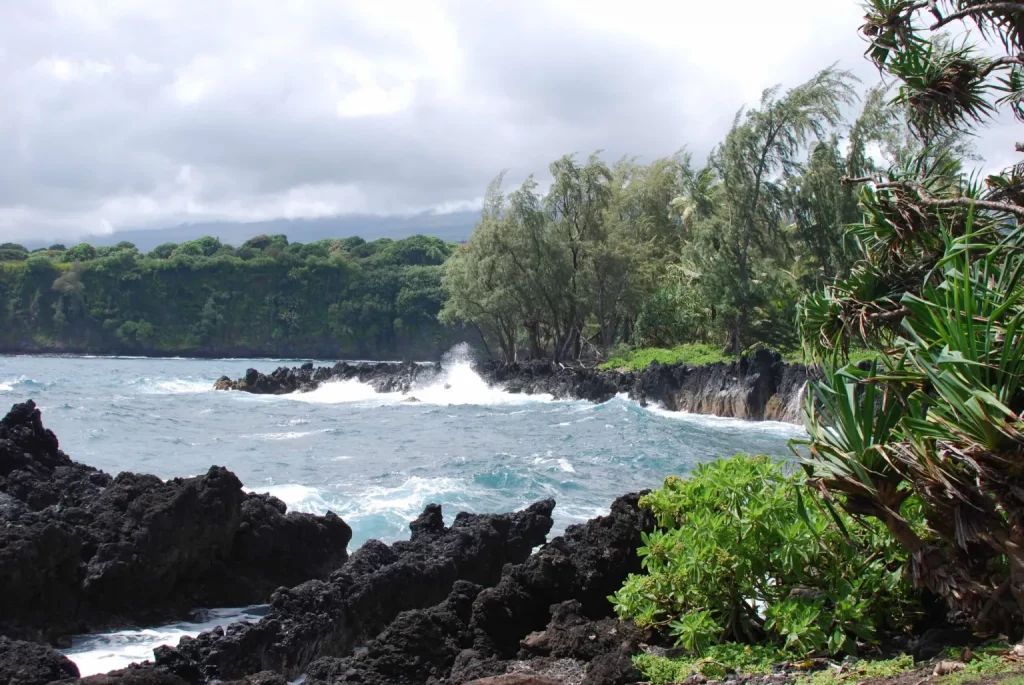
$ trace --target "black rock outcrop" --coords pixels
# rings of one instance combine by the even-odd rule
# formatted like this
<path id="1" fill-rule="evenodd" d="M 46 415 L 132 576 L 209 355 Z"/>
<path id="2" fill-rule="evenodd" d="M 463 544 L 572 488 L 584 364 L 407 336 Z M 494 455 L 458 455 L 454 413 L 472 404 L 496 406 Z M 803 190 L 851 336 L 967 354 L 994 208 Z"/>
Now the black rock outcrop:
<path id="1" fill-rule="evenodd" d="M 641 570 L 636 550 L 641 541 L 641 531 L 651 531 L 655 525 L 650 513 L 637 508 L 639 493 L 617 499 L 609 515 L 572 527 L 521 563 L 506 566 L 499 581 L 484 589 L 473 583 L 458 581 L 445 601 L 432 607 L 401 613 L 357 654 L 341 658 L 319 658 L 306 669 L 308 685 L 347 683 L 421 685 L 428 682 L 455 685 L 474 679 L 505 674 L 522 660 L 572 659 L 583 664 L 600 664 L 600 668 L 586 678 L 588 683 L 623 682 L 633 674 L 629 655 L 636 652 L 639 634 L 634 627 L 611 618 L 611 606 L 606 597 L 621 585 L 628 573 Z"/>
<path id="2" fill-rule="evenodd" d="M 310 361 L 299 367 L 280 367 L 268 375 L 249 368 L 243 378 L 233 380 L 225 376 L 216 381 L 215 388 L 222 390 L 236 390 L 258 394 L 286 394 L 296 392 L 308 392 L 327 382 L 355 380 L 371 385 L 377 392 L 408 392 L 415 383 L 435 378 L 440 370 L 439 365 L 411 363 L 353 363 L 339 362 L 332 366 L 315 367 Z"/>
<path id="3" fill-rule="evenodd" d="M 21 641 L 16 641 L 0 636 L 0 685 L 46 685 L 55 681 L 71 678 L 77 678 L 79 674 L 78 668 L 68 658 L 51 648 L 43 645 Z"/>
<path id="4" fill-rule="evenodd" d="M 412 539 L 388 545 L 370 540 L 325 581 L 312 581 L 273 593 L 270 612 L 257 623 L 242 622 L 181 641 L 177 648 L 162 648 L 155 651 L 155 665 L 191 681 L 236 679 L 268 669 L 293 679 L 313 661 L 325 657 L 349 657 L 357 646 L 370 644 L 404 613 L 427 608 L 443 603 L 456 588 L 458 596 L 475 594 L 468 587 L 496 585 L 506 564 L 519 564 L 543 541 L 552 524 L 553 500 L 544 500 L 513 514 L 488 515 L 458 514 L 450 527 L 445 526 L 439 505 L 430 505 L 411 525 Z M 468 607 L 462 603 L 450 612 L 468 616 Z M 409 618 L 410 625 L 422 625 L 422 620 Z"/>
<path id="5" fill-rule="evenodd" d="M 593 619 L 610 616 L 611 606 L 607 597 L 620 587 L 628 574 L 641 572 L 640 559 L 636 552 L 643 532 L 653 531 L 655 522 L 651 513 L 637 506 L 642 492 L 619 497 L 612 505 L 610 514 L 567 529 L 564 535 L 556 538 L 521 564 L 508 568 L 497 585 L 483 590 L 474 601 L 472 621 L 476 637 L 475 646 L 481 653 L 494 653 L 504 658 L 511 658 L 516 654 L 524 637 L 535 631 L 543 630 L 549 621 L 552 606 L 570 600 L 577 602 L 581 614 Z"/>
<path id="6" fill-rule="evenodd" d="M 637 371 L 602 370 L 583 366 L 565 366 L 544 360 L 509 363 L 485 362 L 476 365 L 476 370 L 489 384 L 500 386 L 510 393 L 548 394 L 558 399 L 579 399 L 603 403 L 622 393 L 644 404 L 654 401 L 670 410 L 754 420 L 799 421 L 802 390 L 814 371 L 800 364 L 787 364 L 777 353 L 761 350 L 735 361 L 698 366 L 651 364 L 648 368 Z M 312 363 L 296 368 L 281 367 L 267 376 L 251 368 L 243 378 L 234 381 L 224 376 L 216 384 L 216 389 L 244 391 L 261 394 L 279 394 L 311 391 L 326 382 L 355 379 L 371 385 L 376 391 L 409 393 L 416 386 L 438 380 L 442 371 L 438 365 L 383 363 L 361 364 L 339 363 L 332 367 L 313 367 Z"/>
<path id="7" fill-rule="evenodd" d="M 224 467 L 213 467 L 203 476 L 163 481 L 154 476 L 126 473 L 114 477 L 74 461 L 59 449 L 57 437 L 43 427 L 40 412 L 31 401 L 14 406 L 0 422 L 0 634 L 40 641 L 54 641 L 68 634 L 186 617 L 193 608 L 207 606 L 238 606 L 266 601 L 277 587 L 328 576 L 346 560 L 351 530 L 338 516 L 287 513 L 285 504 L 272 496 L 245 493 L 238 478 Z"/>

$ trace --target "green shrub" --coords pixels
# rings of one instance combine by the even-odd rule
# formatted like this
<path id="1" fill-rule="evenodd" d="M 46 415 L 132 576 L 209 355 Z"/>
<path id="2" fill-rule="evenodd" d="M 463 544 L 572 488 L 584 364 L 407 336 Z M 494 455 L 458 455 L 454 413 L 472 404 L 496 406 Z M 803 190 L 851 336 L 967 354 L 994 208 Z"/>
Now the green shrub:
<path id="1" fill-rule="evenodd" d="M 631 618 L 640 626 L 667 629 L 680 645 L 698 656 L 706 654 L 711 646 L 725 641 L 769 642 L 793 654 L 856 652 L 856 640 L 873 641 L 879 633 L 903 627 L 917 607 L 905 572 L 906 554 L 879 525 L 861 525 L 829 508 L 803 484 L 803 476 L 787 475 L 782 466 L 766 457 L 739 456 L 699 466 L 690 478 L 669 477 L 662 488 L 642 498 L 640 503 L 653 511 L 660 527 L 644 537 L 639 553 L 646 573 L 631 576 L 611 599 L 620 618 Z"/>

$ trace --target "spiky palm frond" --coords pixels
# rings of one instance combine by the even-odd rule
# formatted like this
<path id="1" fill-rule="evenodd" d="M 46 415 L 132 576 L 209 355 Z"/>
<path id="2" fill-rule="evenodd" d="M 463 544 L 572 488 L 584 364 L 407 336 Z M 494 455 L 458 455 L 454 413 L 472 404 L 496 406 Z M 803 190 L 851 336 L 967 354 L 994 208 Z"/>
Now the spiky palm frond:
<path id="1" fill-rule="evenodd" d="M 809 439 L 791 441 L 790 446 L 813 476 L 829 491 L 845 494 L 844 506 L 851 512 L 881 517 L 888 515 L 899 516 L 899 509 L 910 491 L 898 489 L 901 476 L 891 463 L 885 448 L 890 443 L 900 438 L 899 427 L 905 412 L 905 404 L 895 392 L 880 383 L 885 374 L 879 375 L 877 366 L 873 363 L 868 369 L 862 369 L 852 365 L 825 370 L 821 379 L 810 383 L 805 398 L 805 424 Z"/>
<path id="2" fill-rule="evenodd" d="M 902 81 L 895 103 L 908 105 L 911 116 L 908 123 L 925 139 L 951 129 L 957 129 L 984 122 L 995 113 L 995 106 L 987 99 L 992 85 L 987 79 L 987 62 L 979 57 L 976 50 L 968 46 L 949 50 L 931 44 L 923 48 L 896 52 L 887 63 L 887 70 Z"/>

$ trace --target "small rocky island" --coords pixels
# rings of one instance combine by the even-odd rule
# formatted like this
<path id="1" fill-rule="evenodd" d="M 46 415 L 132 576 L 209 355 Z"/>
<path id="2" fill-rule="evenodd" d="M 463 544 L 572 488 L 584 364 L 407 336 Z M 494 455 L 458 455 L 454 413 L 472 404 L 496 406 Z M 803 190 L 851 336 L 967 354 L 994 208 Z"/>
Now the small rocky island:
<path id="1" fill-rule="evenodd" d="M 566 366 L 543 359 L 519 363 L 481 362 L 473 367 L 485 381 L 511 393 L 548 394 L 558 399 L 578 399 L 603 403 L 622 393 L 643 404 L 657 403 L 670 410 L 752 420 L 799 421 L 801 392 L 813 370 L 803 365 L 784 362 L 778 353 L 762 350 L 732 362 L 722 362 L 701 366 L 652 364 L 642 371 L 603 370 L 589 367 Z M 312 391 L 326 383 L 355 380 L 368 384 L 381 393 L 397 392 L 407 394 L 440 378 L 444 370 L 440 364 L 396 363 L 337 363 L 333 366 L 317 366 L 310 362 L 298 367 L 280 367 L 267 375 L 251 368 L 244 377 L 234 380 L 224 375 L 214 386 L 220 390 L 236 390 L 259 394 L 283 394 Z"/>

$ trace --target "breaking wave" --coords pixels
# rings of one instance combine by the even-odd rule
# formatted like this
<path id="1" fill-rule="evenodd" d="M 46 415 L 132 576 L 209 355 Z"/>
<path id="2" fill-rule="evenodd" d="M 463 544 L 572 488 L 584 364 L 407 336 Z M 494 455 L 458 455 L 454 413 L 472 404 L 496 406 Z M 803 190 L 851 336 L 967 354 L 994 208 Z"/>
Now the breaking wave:
<path id="1" fill-rule="evenodd" d="M 266 611 L 265 605 L 233 609 L 215 609 L 206 611 L 196 621 L 180 622 L 147 629 L 133 629 L 74 637 L 70 648 L 61 651 L 76 664 L 82 677 L 100 674 L 152 658 L 153 649 L 162 645 L 176 646 L 183 636 L 194 637 L 200 633 L 221 626 L 226 627 L 231 623 L 241 620 L 258 620 Z"/>
<path id="2" fill-rule="evenodd" d="M 283 396 L 301 402 L 331 404 L 352 403 L 384 404 L 415 403 L 446 406 L 459 405 L 507 405 L 552 401 L 553 396 L 545 394 L 526 395 L 510 393 L 497 386 L 490 386 L 473 368 L 467 345 L 459 345 L 446 354 L 442 362 L 442 373 L 428 382 L 414 387 L 407 393 L 378 393 L 368 384 L 355 380 L 329 382 L 308 393 L 294 393 Z"/>

